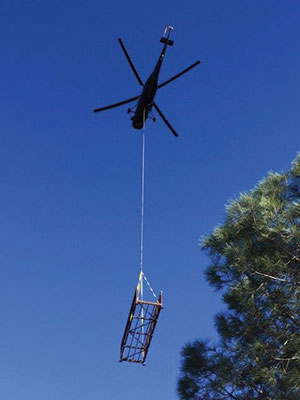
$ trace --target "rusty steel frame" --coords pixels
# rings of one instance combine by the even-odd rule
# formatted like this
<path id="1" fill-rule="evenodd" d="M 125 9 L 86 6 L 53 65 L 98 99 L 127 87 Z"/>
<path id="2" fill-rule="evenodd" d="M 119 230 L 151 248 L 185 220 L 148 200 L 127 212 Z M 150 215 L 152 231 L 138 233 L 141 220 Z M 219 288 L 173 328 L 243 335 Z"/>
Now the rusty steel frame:
<path id="1" fill-rule="evenodd" d="M 135 291 L 125 329 L 121 344 L 120 355 L 120 362 L 127 361 L 127 362 L 140 363 L 144 365 L 159 315 L 162 308 L 162 293 L 161 291 L 157 302 L 152 302 L 139 299 L 139 290 L 137 286 Z"/>

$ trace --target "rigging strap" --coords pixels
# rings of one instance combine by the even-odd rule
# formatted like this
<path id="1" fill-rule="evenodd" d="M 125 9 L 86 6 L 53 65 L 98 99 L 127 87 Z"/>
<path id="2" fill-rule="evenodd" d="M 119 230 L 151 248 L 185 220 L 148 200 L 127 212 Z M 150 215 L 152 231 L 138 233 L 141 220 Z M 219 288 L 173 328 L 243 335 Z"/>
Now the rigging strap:
<path id="1" fill-rule="evenodd" d="M 141 293 L 141 300 L 142 298 L 142 293 L 143 283 L 143 279 L 144 279 L 146 283 L 154 298 L 157 299 L 157 297 L 148 280 L 143 271 L 141 269 L 139 276 L 137 288 L 138 292 L 138 294 Z"/>

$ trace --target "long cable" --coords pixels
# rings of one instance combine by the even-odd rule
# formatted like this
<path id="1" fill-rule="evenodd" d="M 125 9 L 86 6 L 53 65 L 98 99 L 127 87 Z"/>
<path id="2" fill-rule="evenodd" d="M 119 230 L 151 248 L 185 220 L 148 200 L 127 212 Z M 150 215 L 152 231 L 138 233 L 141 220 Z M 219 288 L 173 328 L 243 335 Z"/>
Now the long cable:
<path id="1" fill-rule="evenodd" d="M 145 195 L 145 111 L 144 109 L 143 121 L 144 129 L 143 127 L 142 144 L 142 168 L 141 199 L 141 227 L 140 248 L 140 269 L 141 283 L 140 281 L 141 287 L 141 297 L 143 300 L 143 268 L 144 246 L 144 217 Z"/>

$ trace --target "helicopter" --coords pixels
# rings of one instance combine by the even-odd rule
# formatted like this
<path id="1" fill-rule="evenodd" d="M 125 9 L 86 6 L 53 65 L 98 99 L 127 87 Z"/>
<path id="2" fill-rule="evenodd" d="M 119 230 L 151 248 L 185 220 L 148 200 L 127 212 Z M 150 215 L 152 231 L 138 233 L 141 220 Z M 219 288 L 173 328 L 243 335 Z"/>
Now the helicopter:
<path id="1" fill-rule="evenodd" d="M 93 112 L 97 113 L 133 102 L 137 100 L 136 105 L 132 108 L 128 108 L 127 113 L 133 113 L 132 119 L 132 126 L 136 129 L 143 129 L 146 119 L 152 114 L 151 118 L 155 123 L 156 119 L 152 113 L 152 108 L 154 107 L 158 114 L 176 138 L 178 134 L 169 122 L 154 100 L 157 90 L 173 81 L 200 64 L 200 60 L 198 60 L 182 71 L 160 84 L 158 82 L 160 71 L 166 52 L 168 46 L 173 46 L 174 41 L 170 39 L 173 27 L 167 24 L 163 35 L 160 40 L 164 45 L 158 59 L 153 71 L 144 84 L 141 79 L 127 51 L 121 38 L 118 39 L 120 45 L 131 68 L 138 82 L 143 88 L 141 94 L 126 100 L 114 104 L 99 108 L 94 109 Z"/>

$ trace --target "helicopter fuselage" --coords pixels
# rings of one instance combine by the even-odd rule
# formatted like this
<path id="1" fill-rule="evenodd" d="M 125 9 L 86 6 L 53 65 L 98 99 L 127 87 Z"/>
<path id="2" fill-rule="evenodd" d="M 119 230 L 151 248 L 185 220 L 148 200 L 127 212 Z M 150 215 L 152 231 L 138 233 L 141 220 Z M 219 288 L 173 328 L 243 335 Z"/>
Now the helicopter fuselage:
<path id="1" fill-rule="evenodd" d="M 136 129 L 142 129 L 147 118 L 149 113 L 151 111 L 158 86 L 158 81 L 160 69 L 166 52 L 167 47 L 168 43 L 165 43 L 158 60 L 156 65 L 153 71 L 145 83 L 141 94 L 139 98 L 135 112 L 133 117 L 131 118 L 132 122 L 132 126 Z"/>
<path id="2" fill-rule="evenodd" d="M 136 110 L 132 118 L 132 124 L 135 129 L 142 129 L 147 118 L 149 113 L 151 110 L 153 105 L 153 101 L 156 93 L 158 84 L 158 79 L 156 75 L 152 73 L 145 83 L 143 90 L 139 98 Z"/>

